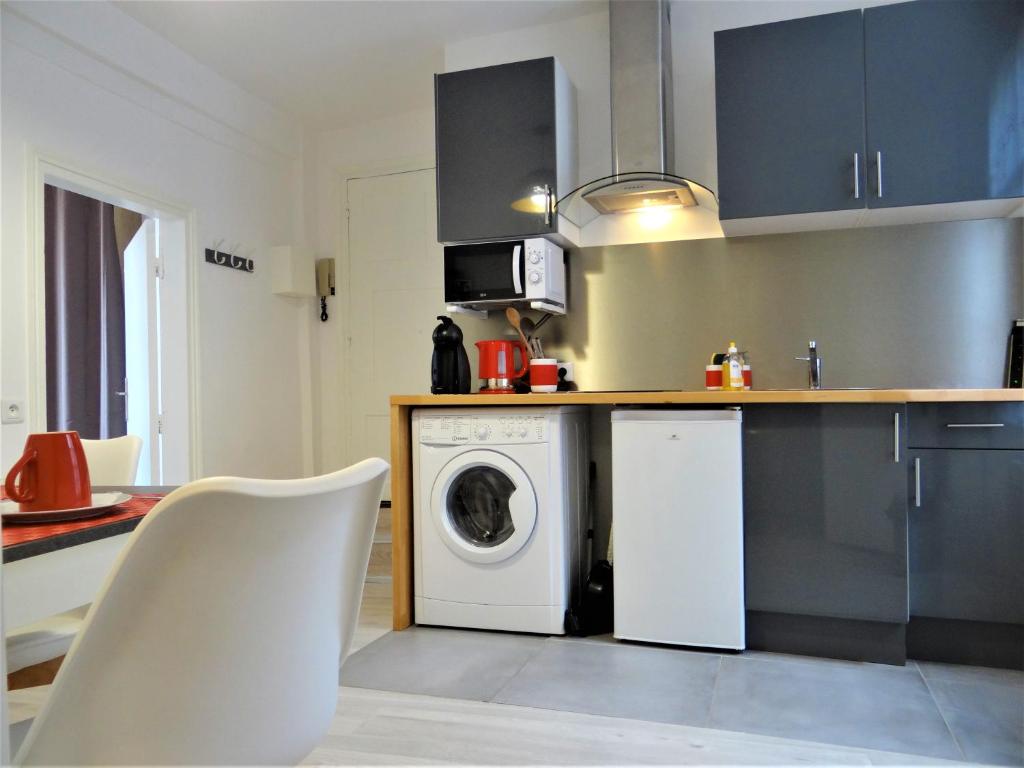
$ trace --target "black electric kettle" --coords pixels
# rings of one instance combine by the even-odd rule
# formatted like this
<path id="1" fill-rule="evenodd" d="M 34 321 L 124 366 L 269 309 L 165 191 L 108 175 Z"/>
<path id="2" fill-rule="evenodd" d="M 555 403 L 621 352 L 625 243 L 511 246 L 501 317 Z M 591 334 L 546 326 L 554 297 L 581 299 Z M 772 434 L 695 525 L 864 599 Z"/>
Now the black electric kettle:
<path id="1" fill-rule="evenodd" d="M 441 322 L 434 330 L 432 336 L 434 346 L 431 369 L 431 392 L 435 394 L 468 394 L 471 386 L 469 360 L 463 342 L 463 332 L 448 316 L 437 316 Z"/>

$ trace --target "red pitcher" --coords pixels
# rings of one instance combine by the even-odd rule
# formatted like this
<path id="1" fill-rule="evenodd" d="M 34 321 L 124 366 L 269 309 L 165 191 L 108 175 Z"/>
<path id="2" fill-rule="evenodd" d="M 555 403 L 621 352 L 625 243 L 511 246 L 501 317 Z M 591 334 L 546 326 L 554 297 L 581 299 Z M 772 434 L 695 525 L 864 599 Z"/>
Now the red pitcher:
<path id="1" fill-rule="evenodd" d="M 514 391 L 512 381 L 525 375 L 528 367 L 528 353 L 525 345 L 520 341 L 498 340 L 486 340 L 476 342 L 479 354 L 478 374 L 481 381 L 481 393 L 510 393 Z M 521 367 L 517 369 L 514 362 L 514 352 L 518 349 L 520 354 Z"/>

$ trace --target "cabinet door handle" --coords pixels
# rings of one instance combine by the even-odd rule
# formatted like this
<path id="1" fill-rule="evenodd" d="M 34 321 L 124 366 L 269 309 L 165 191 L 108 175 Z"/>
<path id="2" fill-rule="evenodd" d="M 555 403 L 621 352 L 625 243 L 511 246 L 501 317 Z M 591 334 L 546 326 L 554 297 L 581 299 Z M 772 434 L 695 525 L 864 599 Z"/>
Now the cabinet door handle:
<path id="1" fill-rule="evenodd" d="M 948 428 L 1001 428 L 1005 426 L 1003 423 L 950 423 L 945 425 Z"/>
<path id="2" fill-rule="evenodd" d="M 545 192 L 545 225 L 550 227 L 552 220 L 552 195 L 550 185 L 545 184 L 544 188 Z"/>
<path id="3" fill-rule="evenodd" d="M 900 426 L 899 411 L 894 414 L 894 463 L 900 463 Z"/>
<path id="4" fill-rule="evenodd" d="M 877 187 L 877 198 L 883 198 L 883 181 L 882 158 L 882 154 L 880 150 L 876 152 Z"/>
<path id="5" fill-rule="evenodd" d="M 854 185 L 854 199 L 860 199 L 859 165 L 859 153 L 855 152 L 853 155 Z"/>
<path id="6" fill-rule="evenodd" d="M 919 457 L 915 457 L 914 462 L 914 469 L 915 507 L 921 507 L 921 461 Z"/>

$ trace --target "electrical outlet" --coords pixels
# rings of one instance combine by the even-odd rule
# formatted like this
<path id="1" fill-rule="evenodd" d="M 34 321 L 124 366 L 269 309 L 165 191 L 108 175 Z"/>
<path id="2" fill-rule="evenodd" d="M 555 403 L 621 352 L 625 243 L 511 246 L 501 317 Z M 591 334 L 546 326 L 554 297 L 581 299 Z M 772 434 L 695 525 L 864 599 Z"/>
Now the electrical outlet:
<path id="1" fill-rule="evenodd" d="M 24 422 L 25 418 L 24 413 L 24 402 L 19 400 L 5 400 L 0 401 L 0 423 L 5 424 L 16 424 Z"/>

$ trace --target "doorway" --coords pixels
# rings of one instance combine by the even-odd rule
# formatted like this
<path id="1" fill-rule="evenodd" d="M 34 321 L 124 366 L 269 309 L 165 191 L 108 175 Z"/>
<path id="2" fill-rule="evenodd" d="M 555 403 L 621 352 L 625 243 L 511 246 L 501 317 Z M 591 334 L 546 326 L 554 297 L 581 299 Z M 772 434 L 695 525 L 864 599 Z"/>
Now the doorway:
<path id="1" fill-rule="evenodd" d="M 143 443 L 136 483 L 140 485 L 178 485 L 194 476 L 192 389 L 191 276 L 187 261 L 190 217 L 98 183 L 93 186 L 72 175 L 41 173 L 39 266 L 37 296 L 43 300 L 37 338 L 39 402 L 44 406 L 36 418 L 47 430 L 76 429 L 84 438 L 105 439 L 127 434 L 137 435 Z"/>

